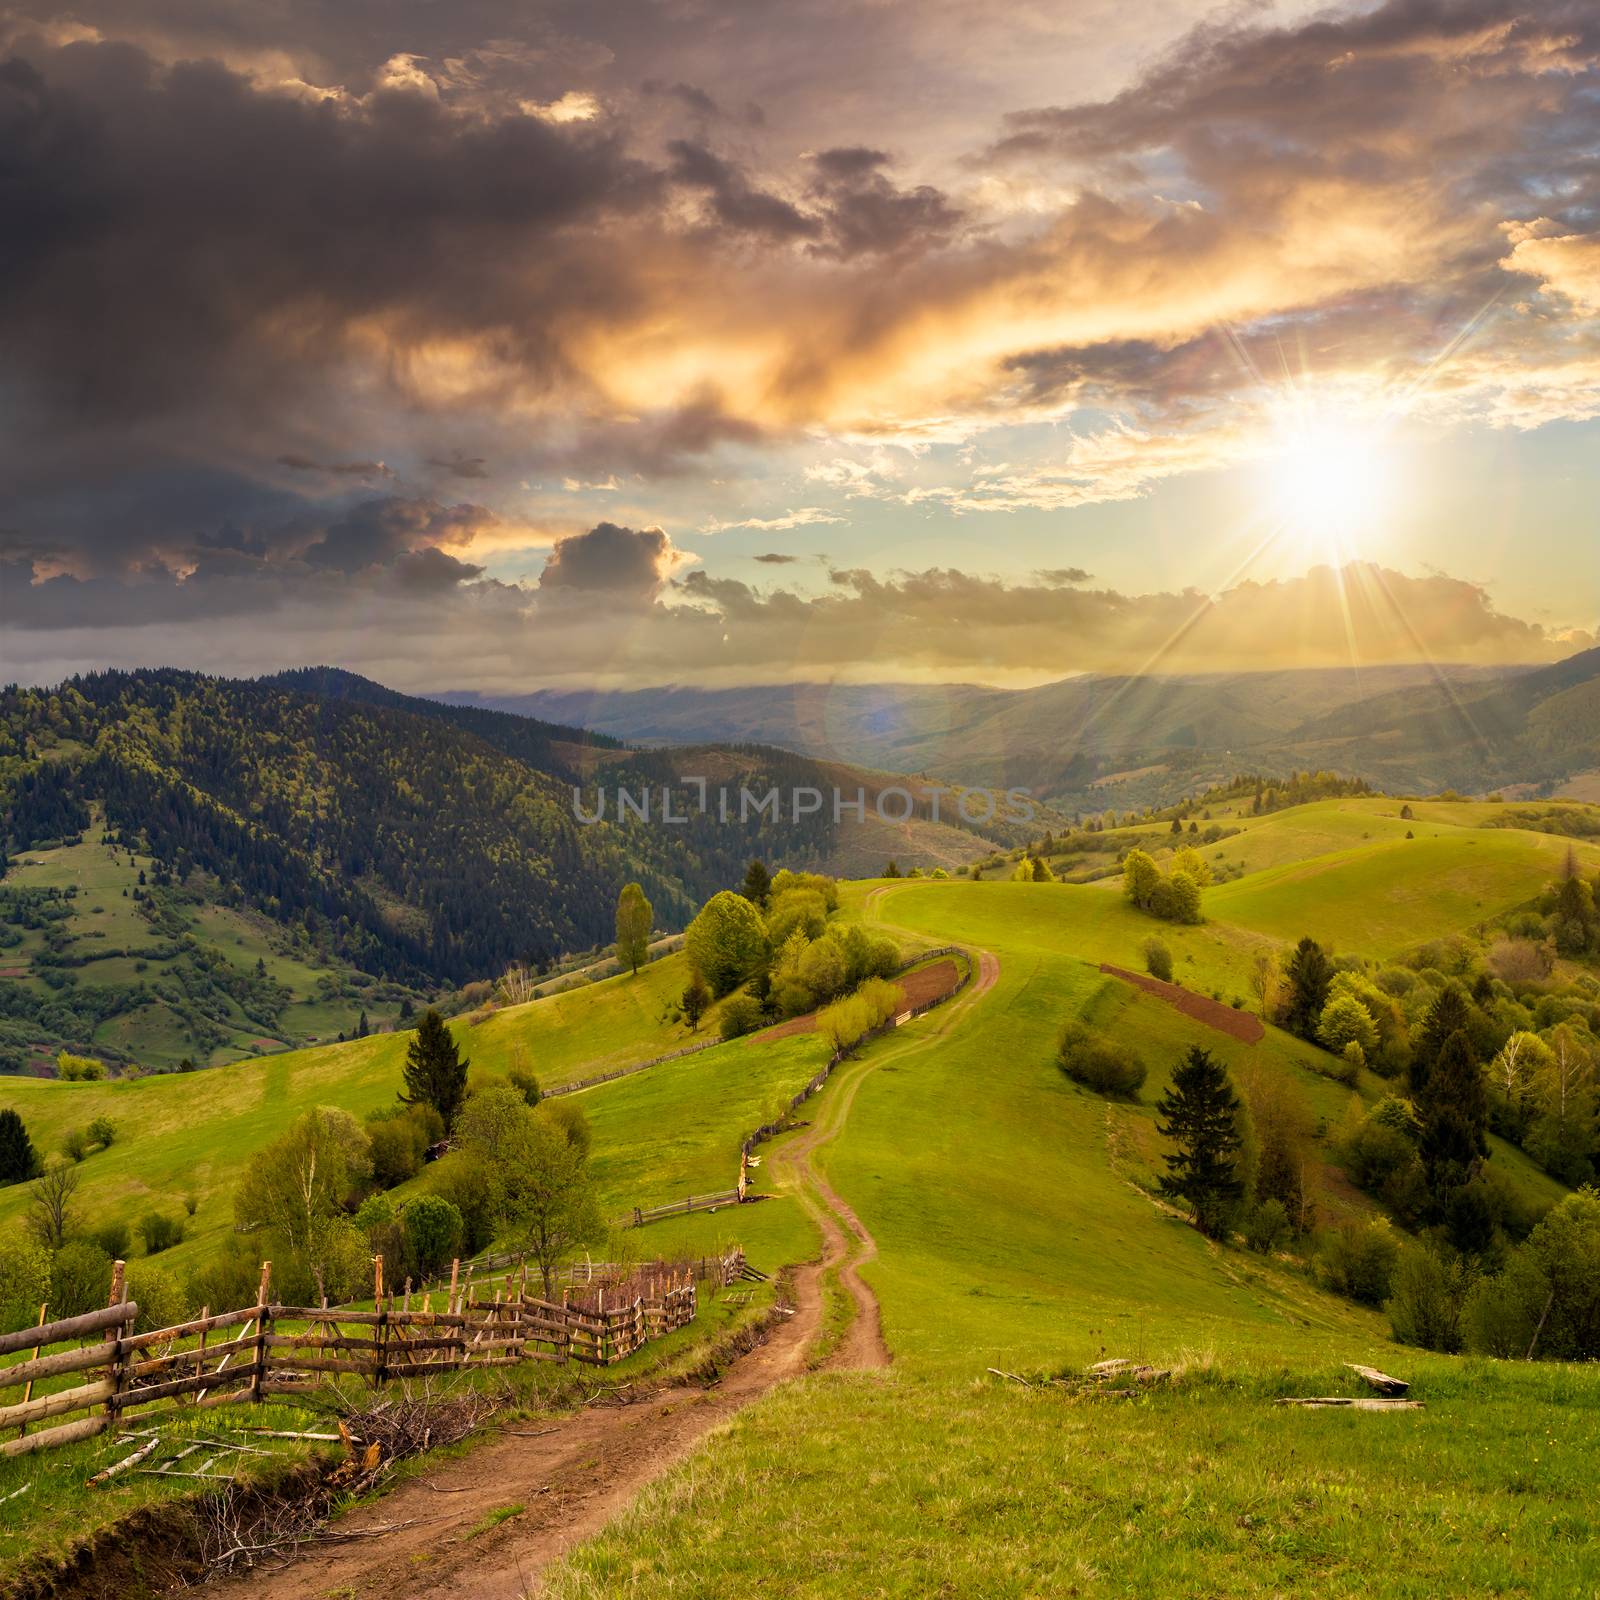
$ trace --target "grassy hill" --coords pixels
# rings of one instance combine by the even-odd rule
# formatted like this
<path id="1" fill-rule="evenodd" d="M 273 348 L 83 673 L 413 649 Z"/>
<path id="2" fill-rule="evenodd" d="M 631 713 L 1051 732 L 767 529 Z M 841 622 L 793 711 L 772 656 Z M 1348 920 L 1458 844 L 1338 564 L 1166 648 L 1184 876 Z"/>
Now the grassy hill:
<path id="1" fill-rule="evenodd" d="M 1248 1045 L 1099 970 L 1102 962 L 1139 969 L 1143 940 L 1158 932 L 1188 990 L 1242 997 L 1255 953 L 1312 930 L 1342 952 L 1382 959 L 1480 926 L 1539 897 L 1567 846 L 1544 833 L 1493 827 L 1496 807 L 1437 804 L 1402 820 L 1395 802 L 1373 797 L 1225 819 L 1240 830 L 1214 847 L 1247 871 L 1207 891 L 1205 924 L 1162 925 L 1130 908 L 1112 884 L 877 880 L 845 885 L 840 916 L 889 931 L 906 947 L 955 942 L 998 958 L 997 983 L 872 1042 L 805 1111 L 816 1128 L 837 1134 L 816 1159 L 878 1245 L 863 1273 L 877 1296 L 893 1365 L 886 1374 L 826 1373 L 778 1388 L 657 1484 L 548 1576 L 550 1595 L 798 1595 L 1295 1594 L 1405 1596 L 1500 1592 L 1556 1597 L 1590 1592 L 1600 1577 L 1591 1541 L 1594 1439 L 1600 1436 L 1600 1372 L 1398 1351 L 1383 1316 L 1326 1292 L 1295 1260 L 1211 1244 L 1151 1192 L 1163 1153 L 1153 1103 L 1191 1043 L 1213 1050 L 1240 1085 L 1270 1084 L 1304 1119 L 1324 1225 L 1379 1214 L 1343 1172 L 1337 1136 L 1348 1115 L 1389 1091 L 1375 1074 L 1335 1082 L 1333 1056 L 1275 1028 Z M 227 1237 L 230 1189 L 242 1161 L 306 1107 L 327 1102 L 360 1114 L 393 1099 L 402 1039 L 383 1037 L 229 1065 L 196 1080 L 0 1084 L 44 1142 L 104 1109 L 125 1135 L 82 1165 L 85 1209 L 136 1208 L 198 1187 L 193 1234 L 167 1258 L 181 1268 Z M 739 1138 L 814 1073 L 824 1052 L 816 1035 L 748 1036 L 584 1092 L 607 1212 L 731 1182 Z M 454 1024 L 480 1075 L 522 1065 L 549 1083 L 656 1055 L 686 1037 L 662 1018 L 685 969 L 672 955 L 642 971 Z M 777 1145 L 756 1174 L 767 1202 L 623 1234 L 611 1248 L 666 1254 L 738 1241 L 768 1270 L 813 1254 L 818 1237 Z M 1151 1070 L 1139 1103 L 1104 1100 L 1068 1082 L 1054 1060 L 1061 1024 L 1076 1016 L 1134 1047 Z M 1346 1361 L 1366 1361 L 1410 1377 L 1429 1409 L 1390 1417 L 1277 1409 L 1281 1395 L 1350 1392 Z M 1128 1400 L 1099 1399 L 1046 1381 L 1112 1355 L 1176 1368 L 1180 1381 Z M 1534 1209 L 1564 1192 L 1520 1151 L 1496 1139 L 1489 1164 Z M 20 1196 L 0 1190 L 0 1228 L 15 1219 Z"/>

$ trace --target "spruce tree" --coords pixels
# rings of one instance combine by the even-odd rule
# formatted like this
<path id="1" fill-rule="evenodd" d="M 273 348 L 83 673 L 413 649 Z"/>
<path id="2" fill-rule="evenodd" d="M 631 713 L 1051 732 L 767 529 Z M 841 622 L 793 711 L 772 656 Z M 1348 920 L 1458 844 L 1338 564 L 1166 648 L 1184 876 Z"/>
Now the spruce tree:
<path id="1" fill-rule="evenodd" d="M 759 908 L 765 909 L 769 899 L 771 884 L 771 876 L 764 862 L 758 859 L 751 861 L 747 867 L 741 892 L 749 900 Z"/>
<path id="2" fill-rule="evenodd" d="M 403 1104 L 430 1104 L 450 1130 L 465 1100 L 469 1061 L 461 1057 L 455 1040 L 437 1011 L 430 1007 L 423 1015 L 409 1044 L 404 1069 L 404 1088 L 398 1097 Z"/>
<path id="3" fill-rule="evenodd" d="M 1290 958 L 1284 973 L 1288 991 L 1284 1015 L 1285 1025 L 1292 1031 L 1306 1038 L 1315 1038 L 1334 974 L 1331 961 L 1316 941 L 1308 936 L 1302 938 Z"/>
<path id="4" fill-rule="evenodd" d="M 625 884 L 618 897 L 615 920 L 616 945 L 615 952 L 619 966 L 629 968 L 634 975 L 648 957 L 649 939 L 653 924 L 653 907 L 638 882 Z"/>
<path id="5" fill-rule="evenodd" d="M 1456 1195 L 1472 1181 L 1488 1151 L 1485 1135 L 1487 1108 L 1484 1084 L 1468 1034 L 1460 1030 L 1449 1035 L 1432 1066 L 1417 1105 L 1422 1124 L 1419 1149 L 1435 1216 L 1447 1217 Z"/>
<path id="6" fill-rule="evenodd" d="M 25 1181 L 33 1177 L 38 1167 L 37 1156 L 20 1115 L 11 1108 L 0 1109 L 0 1184 L 10 1184 Z"/>
<path id="7" fill-rule="evenodd" d="M 1223 1066 L 1203 1048 L 1193 1045 L 1173 1074 L 1171 1084 L 1158 1102 L 1159 1132 L 1179 1146 L 1167 1159 L 1168 1173 L 1158 1181 L 1159 1192 L 1166 1198 L 1183 1200 L 1191 1206 L 1197 1228 L 1210 1238 L 1224 1235 L 1229 1209 L 1244 1193 L 1235 1160 L 1241 1143 L 1236 1120 L 1239 1102 Z"/>
<path id="8" fill-rule="evenodd" d="M 1419 1100 L 1426 1094 L 1429 1078 L 1448 1040 L 1457 1033 L 1468 1030 L 1470 1014 L 1465 994 L 1458 984 L 1451 982 L 1442 989 L 1430 1008 L 1414 1046 L 1412 1059 L 1408 1071 L 1408 1086 L 1413 1098 Z"/>

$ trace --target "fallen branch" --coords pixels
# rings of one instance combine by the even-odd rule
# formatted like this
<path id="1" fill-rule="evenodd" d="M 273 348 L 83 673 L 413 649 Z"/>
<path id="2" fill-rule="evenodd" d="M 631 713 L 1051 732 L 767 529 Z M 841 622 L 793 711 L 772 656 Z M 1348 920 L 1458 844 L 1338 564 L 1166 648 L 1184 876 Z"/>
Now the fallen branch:
<path id="1" fill-rule="evenodd" d="M 87 1482 L 87 1486 L 94 1486 L 103 1483 L 128 1470 L 136 1467 L 154 1453 L 160 1442 L 159 1434 L 152 1434 L 147 1441 L 122 1460 L 94 1475 Z"/>

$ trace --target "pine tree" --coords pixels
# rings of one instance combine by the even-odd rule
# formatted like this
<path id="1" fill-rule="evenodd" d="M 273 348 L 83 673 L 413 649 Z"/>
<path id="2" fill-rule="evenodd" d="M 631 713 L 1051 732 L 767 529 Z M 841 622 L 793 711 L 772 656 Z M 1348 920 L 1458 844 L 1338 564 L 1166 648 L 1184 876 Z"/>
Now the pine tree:
<path id="1" fill-rule="evenodd" d="M 1333 976 L 1332 964 L 1319 944 L 1308 936 L 1302 938 L 1290 958 L 1284 973 L 1288 991 L 1284 1014 L 1285 1026 L 1305 1038 L 1314 1038 L 1327 999 Z"/>
<path id="2" fill-rule="evenodd" d="M 758 859 L 750 861 L 746 871 L 741 892 L 744 897 L 760 908 L 765 909 L 770 895 L 771 879 L 769 871 L 764 862 Z"/>
<path id="3" fill-rule="evenodd" d="M 1185 1200 L 1192 1208 L 1196 1226 L 1209 1237 L 1221 1237 L 1225 1231 L 1229 1207 L 1244 1194 L 1235 1159 L 1241 1143 L 1236 1120 L 1239 1102 L 1223 1066 L 1201 1047 L 1193 1045 L 1173 1074 L 1171 1084 L 1158 1103 L 1159 1132 L 1179 1146 L 1167 1159 L 1168 1172 L 1157 1185 L 1164 1198 Z"/>
<path id="4" fill-rule="evenodd" d="M 430 1007 L 423 1015 L 409 1044 L 404 1069 L 404 1088 L 398 1098 L 406 1105 L 429 1104 L 437 1111 L 449 1130 L 466 1098 L 468 1061 L 460 1056 L 456 1042 L 437 1011 Z"/>
<path id="5" fill-rule="evenodd" d="M 367 1012 L 363 1008 L 359 1016 L 355 1037 L 359 1039 L 368 1037 L 370 1032 L 370 1026 Z"/>
<path id="6" fill-rule="evenodd" d="M 20 1115 L 11 1108 L 0 1109 L 0 1184 L 10 1184 L 25 1181 L 33 1177 L 38 1165 L 37 1156 Z"/>
<path id="7" fill-rule="evenodd" d="M 902 876 L 901 871 L 896 861 L 891 859 L 888 863 L 883 874 L 884 878 L 897 879 Z"/>
<path id="8" fill-rule="evenodd" d="M 1408 1084 L 1412 1097 L 1419 1100 L 1426 1094 L 1429 1077 L 1447 1042 L 1454 1034 L 1466 1031 L 1469 1025 L 1470 1013 L 1466 996 L 1458 984 L 1451 982 L 1442 989 L 1432 1004 L 1414 1046 L 1412 1059 L 1408 1071 Z"/>
<path id="9" fill-rule="evenodd" d="M 1485 1135 L 1487 1112 L 1484 1084 L 1468 1034 L 1458 1030 L 1448 1037 L 1433 1064 L 1418 1104 L 1422 1125 L 1419 1149 L 1435 1214 L 1440 1217 L 1448 1216 L 1457 1193 L 1471 1183 L 1488 1151 Z"/>
<path id="10" fill-rule="evenodd" d="M 620 892 L 616 908 L 615 927 L 616 938 L 615 953 L 619 966 L 628 967 L 635 976 L 639 968 L 648 958 L 649 939 L 653 924 L 653 907 L 638 882 L 625 884 Z"/>

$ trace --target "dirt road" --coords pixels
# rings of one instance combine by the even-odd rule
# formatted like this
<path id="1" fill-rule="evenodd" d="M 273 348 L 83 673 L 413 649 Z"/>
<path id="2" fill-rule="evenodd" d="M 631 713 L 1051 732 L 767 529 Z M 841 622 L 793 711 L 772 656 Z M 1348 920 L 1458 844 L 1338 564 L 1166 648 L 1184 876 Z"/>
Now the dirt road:
<path id="1" fill-rule="evenodd" d="M 806 1372 L 808 1353 L 822 1326 L 822 1274 L 835 1267 L 855 1306 L 849 1328 L 824 1365 L 831 1370 L 881 1370 L 889 1365 L 878 1305 L 858 1270 L 878 1253 L 872 1235 L 826 1181 L 813 1157 L 843 1129 L 858 1087 L 878 1063 L 876 1057 L 852 1063 L 839 1073 L 812 1126 L 775 1149 L 772 1158 L 781 1183 L 816 1219 L 825 1241 L 821 1260 L 797 1271 L 791 1302 L 761 1342 L 734 1359 L 710 1386 L 675 1383 L 627 1406 L 594 1406 L 557 1421 L 517 1423 L 455 1460 L 443 1461 L 332 1525 L 335 1541 L 314 1546 L 282 1569 L 255 1572 L 211 1586 L 219 1600 L 366 1600 L 409 1600 L 446 1595 L 482 1600 L 519 1600 L 540 1594 L 543 1571 L 575 1544 L 595 1534 L 643 1488 L 685 1456 L 710 1430 L 781 1382 Z M 978 978 L 954 1003 L 929 1014 L 889 1058 L 914 1051 L 948 1030 L 995 981 L 999 964 L 980 951 Z"/>

